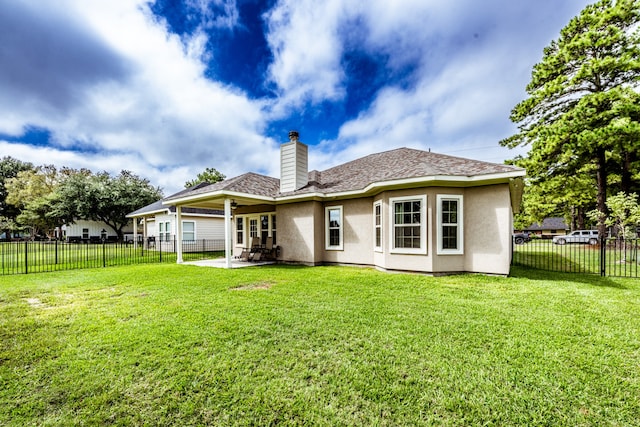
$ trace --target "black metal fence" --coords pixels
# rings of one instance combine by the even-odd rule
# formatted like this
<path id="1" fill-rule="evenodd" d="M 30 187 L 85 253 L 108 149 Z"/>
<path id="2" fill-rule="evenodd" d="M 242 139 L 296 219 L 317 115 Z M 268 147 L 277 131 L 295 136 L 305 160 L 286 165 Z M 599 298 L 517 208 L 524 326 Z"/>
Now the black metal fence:
<path id="1" fill-rule="evenodd" d="M 577 273 L 598 274 L 602 276 L 617 277 L 640 277 L 640 260 L 639 255 L 640 239 L 630 239 L 600 238 L 597 244 L 578 243 L 561 245 L 555 244 L 550 240 L 535 239 L 529 242 L 521 244 L 513 244 L 514 249 L 512 261 L 512 265 L 520 266 L 550 271 Z"/>
<path id="2" fill-rule="evenodd" d="M 58 241 L 38 241 L 0 242 L 0 275 L 23 274 L 89 268 L 107 267 L 111 266 L 153 263 L 175 263 L 177 259 L 177 248 L 178 242 L 174 240 L 164 241 L 157 241 L 149 240 L 135 244 L 134 242 L 118 243 L 103 242 L 97 243 L 70 243 Z M 213 240 L 201 239 L 182 242 L 183 261 L 190 261 L 215 258 L 224 256 L 224 240 Z"/>

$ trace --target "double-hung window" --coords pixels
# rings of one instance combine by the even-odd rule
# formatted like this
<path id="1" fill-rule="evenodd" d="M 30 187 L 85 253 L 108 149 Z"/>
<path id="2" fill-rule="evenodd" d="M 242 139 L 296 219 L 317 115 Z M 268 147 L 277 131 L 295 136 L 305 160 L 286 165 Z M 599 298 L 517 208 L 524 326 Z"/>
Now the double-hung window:
<path id="1" fill-rule="evenodd" d="M 165 241 L 171 241 L 171 222 L 169 221 L 167 221 L 165 225 Z"/>
<path id="2" fill-rule="evenodd" d="M 325 223 L 326 245 L 327 250 L 343 250 L 343 213 L 342 206 L 325 207 Z"/>
<path id="3" fill-rule="evenodd" d="M 249 236 L 250 238 L 257 237 L 258 235 L 258 219 L 254 218 L 250 218 L 249 221 Z"/>
<path id="4" fill-rule="evenodd" d="M 182 224 L 183 228 L 182 233 L 183 231 L 183 241 L 194 241 L 196 240 L 195 231 L 195 222 L 193 221 L 183 221 Z"/>
<path id="5" fill-rule="evenodd" d="M 464 254 L 463 229 L 463 195 L 437 195 L 437 228 L 438 254 Z"/>
<path id="6" fill-rule="evenodd" d="M 244 243 L 244 217 L 236 217 L 236 244 L 239 245 L 243 245 Z"/>
<path id="7" fill-rule="evenodd" d="M 159 236 L 161 241 L 170 241 L 171 239 L 171 224 L 170 220 L 165 222 L 159 222 Z"/>
<path id="8" fill-rule="evenodd" d="M 271 231 L 272 241 L 275 246 L 276 243 L 276 228 L 277 230 L 276 223 L 276 215 L 271 215 Z"/>
<path id="9" fill-rule="evenodd" d="M 382 205 L 381 201 L 374 203 L 374 250 L 378 251 L 382 251 Z"/>
<path id="10" fill-rule="evenodd" d="M 391 216 L 390 214 L 391 251 L 395 253 L 420 254 L 427 254 L 426 238 L 427 232 L 427 198 L 425 194 L 421 196 L 390 198 Z"/>
<path id="11" fill-rule="evenodd" d="M 269 235 L 269 215 L 264 214 L 266 215 L 260 215 L 260 232 L 261 244 L 266 244 L 267 238 Z"/>

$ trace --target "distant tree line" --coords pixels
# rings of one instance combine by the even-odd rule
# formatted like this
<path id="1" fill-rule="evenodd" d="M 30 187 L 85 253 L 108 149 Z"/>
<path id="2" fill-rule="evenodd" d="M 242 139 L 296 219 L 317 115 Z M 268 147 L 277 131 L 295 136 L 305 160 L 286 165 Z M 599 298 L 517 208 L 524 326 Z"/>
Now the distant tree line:
<path id="1" fill-rule="evenodd" d="M 125 170 L 114 176 L 106 172 L 94 173 L 87 169 L 56 168 L 52 165 L 37 166 L 11 157 L 4 157 L 0 162 L 0 233 L 7 237 L 17 232 L 28 231 L 31 236 L 42 235 L 52 238 L 55 229 L 80 219 L 101 221 L 110 226 L 117 234 L 119 240 L 123 240 L 123 229 L 130 221 L 127 214 L 162 198 L 161 188 L 152 186 L 149 181 Z"/>

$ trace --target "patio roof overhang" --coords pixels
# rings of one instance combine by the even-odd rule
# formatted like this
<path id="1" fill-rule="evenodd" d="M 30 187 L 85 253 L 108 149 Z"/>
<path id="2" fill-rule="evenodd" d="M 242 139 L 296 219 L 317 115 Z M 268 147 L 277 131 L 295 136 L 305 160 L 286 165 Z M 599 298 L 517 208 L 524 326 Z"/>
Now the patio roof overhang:
<path id="1" fill-rule="evenodd" d="M 129 214 L 125 216 L 128 218 L 140 218 L 150 216 L 154 216 L 158 214 L 161 214 L 166 213 L 168 208 L 164 207 L 166 208 L 152 210 L 143 212 Z"/>
<path id="2" fill-rule="evenodd" d="M 225 200 L 229 199 L 233 200 L 239 205 L 247 206 L 265 204 L 275 204 L 276 200 L 272 197 L 255 195 L 222 190 L 216 192 L 206 193 L 178 198 L 162 202 L 167 206 L 178 206 L 211 209 L 219 209 L 224 210 Z"/>

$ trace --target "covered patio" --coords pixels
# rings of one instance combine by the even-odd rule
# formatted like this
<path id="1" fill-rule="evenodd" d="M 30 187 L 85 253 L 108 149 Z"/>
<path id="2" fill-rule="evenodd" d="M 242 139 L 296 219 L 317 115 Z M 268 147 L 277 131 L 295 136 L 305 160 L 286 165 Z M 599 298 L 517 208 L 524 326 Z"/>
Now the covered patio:
<path id="1" fill-rule="evenodd" d="M 247 262 L 234 259 L 234 250 L 234 241 L 239 242 L 233 235 L 233 217 L 238 213 L 245 215 L 262 213 L 275 216 L 275 208 L 276 196 L 279 191 L 279 180 L 269 177 L 252 173 L 248 173 L 234 178 L 180 193 L 163 200 L 163 204 L 175 206 L 177 215 L 176 228 L 176 237 L 178 241 L 183 241 L 182 213 L 184 208 L 218 209 L 224 211 L 224 258 L 215 260 L 193 262 L 189 264 L 203 265 L 226 268 L 237 268 L 274 263 L 274 261 Z M 259 235 L 260 229 L 249 229 L 249 223 L 242 231 L 244 241 L 238 244 L 237 249 L 241 249 L 240 245 L 247 246 L 250 236 Z M 184 263 L 181 245 L 177 245 L 177 263 Z M 267 234 L 271 236 L 272 231 L 270 227 Z"/>

